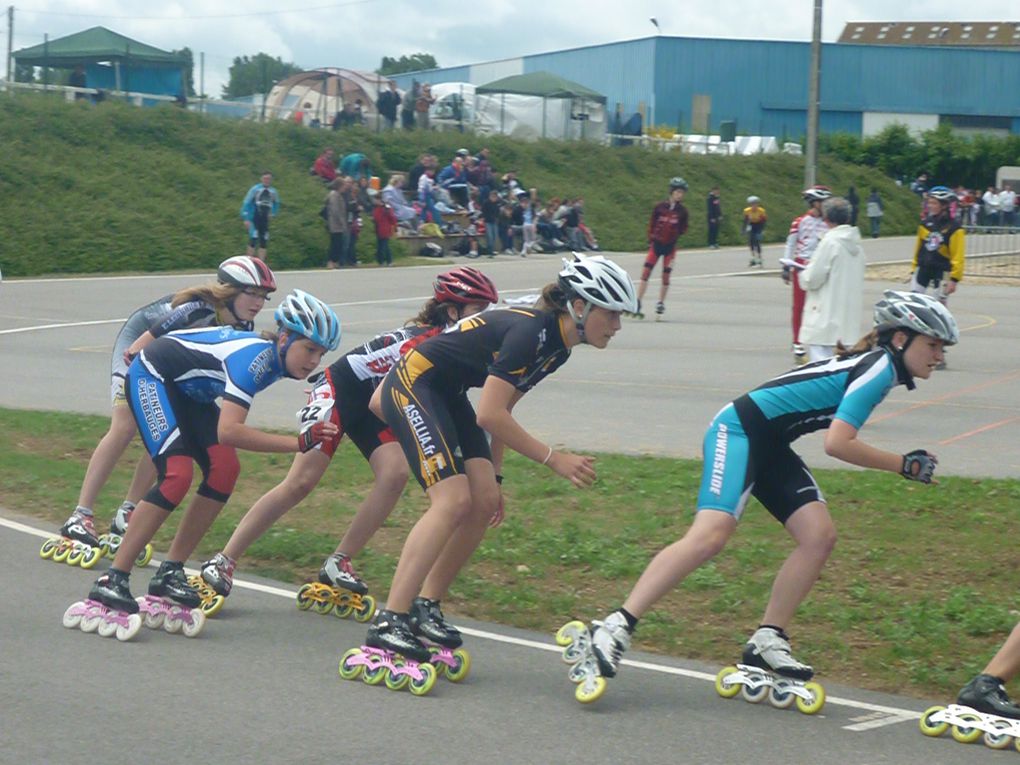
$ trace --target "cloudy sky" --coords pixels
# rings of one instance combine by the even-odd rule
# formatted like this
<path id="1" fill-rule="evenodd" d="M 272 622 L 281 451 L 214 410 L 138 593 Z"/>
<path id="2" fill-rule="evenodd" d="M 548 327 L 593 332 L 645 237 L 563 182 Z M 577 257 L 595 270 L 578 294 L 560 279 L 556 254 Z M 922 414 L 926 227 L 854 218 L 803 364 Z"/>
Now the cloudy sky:
<path id="1" fill-rule="evenodd" d="M 198 53 L 205 52 L 205 91 L 218 97 L 233 57 L 262 51 L 307 68 L 330 66 L 371 70 L 377 68 L 382 57 L 427 52 L 435 56 L 441 66 L 460 65 L 587 45 L 645 37 L 657 32 L 649 19 L 656 18 L 663 35 L 796 40 L 810 40 L 813 0 L 727 0 L 721 3 L 654 0 L 385 0 L 249 0 L 167 0 L 161 3 L 138 0 L 26 0 L 15 7 L 13 50 L 41 43 L 45 33 L 52 39 L 100 24 L 163 50 L 190 47 L 196 54 L 195 86 L 199 88 Z M 987 0 L 970 7 L 955 0 L 899 0 L 844 0 L 826 5 L 822 40 L 835 41 L 847 21 L 1020 21 L 1020 9 L 1005 0 Z M 0 21 L 1 40 L 7 40 L 7 14 Z"/>

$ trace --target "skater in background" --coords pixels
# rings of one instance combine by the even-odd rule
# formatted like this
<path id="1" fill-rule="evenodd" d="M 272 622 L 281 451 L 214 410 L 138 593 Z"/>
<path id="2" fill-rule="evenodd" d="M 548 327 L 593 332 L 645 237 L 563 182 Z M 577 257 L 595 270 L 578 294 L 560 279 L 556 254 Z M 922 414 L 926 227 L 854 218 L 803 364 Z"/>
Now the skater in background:
<path id="1" fill-rule="evenodd" d="M 718 238 L 722 217 L 720 188 L 715 185 L 710 191 L 707 200 L 707 212 L 708 246 L 712 249 L 719 249 Z"/>
<path id="2" fill-rule="evenodd" d="M 230 594 L 236 561 L 272 524 L 307 497 L 319 483 L 344 435 L 348 436 L 370 464 L 375 481 L 333 554 L 326 559 L 319 573 L 319 582 L 363 594 L 369 589 L 353 568 L 352 559 L 361 551 L 389 515 L 402 494 L 408 478 L 408 463 L 390 428 L 367 408 L 375 388 L 401 355 L 464 318 L 478 313 L 499 300 L 494 284 L 479 270 L 465 266 L 438 275 L 433 286 L 434 296 L 424 304 L 418 315 L 404 326 L 380 335 L 345 354 L 313 379 L 307 407 L 299 414 L 324 419 L 336 426 L 336 434 L 310 450 L 296 455 L 290 470 L 282 482 L 262 496 L 243 517 L 224 549 L 202 565 L 202 579 L 223 597 Z"/>
<path id="3" fill-rule="evenodd" d="M 866 203 L 866 212 L 870 225 L 870 232 L 871 238 L 878 238 L 880 231 L 882 217 L 884 216 L 884 205 L 876 187 L 872 187 L 871 192 Z"/>
<path id="4" fill-rule="evenodd" d="M 166 558 L 148 586 L 149 595 L 166 596 L 189 608 L 199 606 L 200 597 L 187 581 L 183 566 L 230 496 L 241 469 L 235 449 L 266 452 L 307 451 L 338 434 L 336 426 L 328 422 L 312 422 L 297 438 L 262 431 L 244 424 L 255 395 L 283 377 L 305 378 L 317 367 L 325 353 L 339 346 L 340 322 L 329 306 L 299 289 L 287 295 L 275 312 L 278 333 L 259 334 L 220 329 L 193 329 L 172 333 L 152 342 L 133 361 L 124 383 L 129 405 L 157 471 L 157 482 L 138 505 L 109 572 L 95 582 L 88 597 L 116 611 L 137 613 L 139 607 L 130 592 L 128 578 L 136 557 L 188 493 L 192 480 L 194 460 L 204 476 L 185 513 Z M 222 396 L 222 408 L 214 402 Z"/>
<path id="5" fill-rule="evenodd" d="M 247 256 L 251 257 L 257 254 L 261 260 L 268 262 L 267 253 L 270 219 L 279 214 L 280 200 L 277 190 L 272 186 L 273 174 L 267 171 L 262 174 L 260 181 L 249 189 L 243 200 L 240 213 L 248 238 Z"/>
<path id="6" fill-rule="evenodd" d="M 1020 622 L 1013 629 L 1006 641 L 982 672 L 971 680 L 960 692 L 957 703 L 981 712 L 1020 720 L 1020 706 L 1009 698 L 1004 686 L 1020 673 Z"/>
<path id="7" fill-rule="evenodd" d="M 637 313 L 641 313 L 641 305 L 653 269 L 660 258 L 662 258 L 662 273 L 659 300 L 656 305 L 656 313 L 660 315 L 665 311 L 665 298 L 668 291 L 677 241 L 687 230 L 689 217 L 683 201 L 688 185 L 682 177 L 673 177 L 669 185 L 669 198 L 654 207 L 649 223 L 647 234 L 649 249 L 643 268 L 637 295 Z"/>
<path id="8" fill-rule="evenodd" d="M 859 431 L 875 408 L 897 384 L 913 390 L 915 378 L 928 379 L 945 346 L 958 342 L 958 329 L 952 315 L 937 300 L 907 292 L 887 291 L 874 308 L 874 331 L 833 359 L 799 368 L 771 380 L 726 405 L 712 420 L 704 440 L 704 469 L 694 521 L 685 536 L 655 555 L 620 608 L 593 624 L 592 649 L 604 677 L 614 677 L 640 617 L 695 570 L 719 553 L 736 529 L 749 497 L 754 496 L 786 529 L 797 545 L 777 573 L 762 621 L 743 649 L 743 663 L 801 681 L 812 678 L 813 668 L 793 658 L 786 630 L 802 600 L 808 595 L 836 542 L 836 532 L 819 486 L 803 461 L 789 446 L 793 439 L 824 428 L 826 453 L 854 465 L 897 473 L 910 480 L 931 484 L 937 458 L 921 448 L 902 455 L 875 448 L 858 439 Z"/>
<path id="9" fill-rule="evenodd" d="M 828 230 L 828 226 L 821 217 L 821 203 L 832 196 L 830 189 L 826 186 L 816 185 L 802 192 L 802 196 L 808 205 L 807 211 L 792 222 L 786 244 L 785 259 L 799 265 L 807 265 L 818 243 Z M 806 351 L 800 340 L 800 331 L 805 294 L 801 287 L 794 267 L 783 265 L 782 276 L 784 282 L 792 285 L 792 306 L 791 321 L 793 341 L 792 349 L 796 363 L 801 364 L 807 361 Z"/>
<path id="10" fill-rule="evenodd" d="M 93 509 L 99 493 L 108 480 L 115 466 L 137 433 L 138 428 L 127 405 L 124 383 L 130 361 L 154 339 L 175 330 L 201 327 L 228 326 L 241 330 L 253 330 L 255 318 L 276 286 L 274 273 L 259 259 L 242 256 L 224 260 L 218 267 L 216 283 L 188 288 L 161 298 L 133 312 L 117 334 L 112 354 L 111 393 L 112 412 L 110 427 L 93 452 L 80 491 L 76 508 L 60 529 L 61 535 L 98 548 L 100 543 L 95 530 Z M 156 480 L 156 470 L 147 454 L 139 460 L 131 485 L 111 524 L 111 533 L 123 536 L 136 504 Z"/>
<path id="11" fill-rule="evenodd" d="M 747 198 L 747 206 L 743 211 L 743 219 L 745 232 L 748 237 L 750 252 L 749 267 L 763 266 L 761 245 L 764 229 L 767 222 L 767 215 L 759 197 L 752 195 Z"/>
<path id="12" fill-rule="evenodd" d="M 518 402 L 533 387 L 567 361 L 573 348 L 582 343 L 605 349 L 620 328 L 622 312 L 636 312 L 637 303 L 632 280 L 620 266 L 600 256 L 577 257 L 565 261 L 557 281 L 543 289 L 543 310 L 518 307 L 488 311 L 461 321 L 455 330 L 437 335 L 403 356 L 374 394 L 371 406 L 394 431 L 414 475 L 429 497 L 429 508 L 407 536 L 387 599 L 387 608 L 380 611 L 366 638 L 367 646 L 389 650 L 418 661 L 427 661 L 430 655 L 419 635 L 450 649 L 462 643 L 459 631 L 445 620 L 439 603 L 480 542 L 489 524 L 502 519 L 501 470 L 506 446 L 551 470 L 581 489 L 595 481 L 594 458 L 555 450 L 524 430 L 511 413 Z M 477 415 L 467 395 L 468 388 L 480 388 Z"/>

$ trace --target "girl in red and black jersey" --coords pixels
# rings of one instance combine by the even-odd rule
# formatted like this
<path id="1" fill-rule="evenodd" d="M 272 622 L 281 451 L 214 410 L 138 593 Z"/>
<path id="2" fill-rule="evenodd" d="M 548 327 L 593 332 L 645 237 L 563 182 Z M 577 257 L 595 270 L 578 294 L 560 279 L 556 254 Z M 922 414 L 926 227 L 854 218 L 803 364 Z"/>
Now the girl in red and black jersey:
<path id="1" fill-rule="evenodd" d="M 668 200 L 660 203 L 653 210 L 647 233 L 649 249 L 643 268 L 641 279 L 637 294 L 638 313 L 653 269 L 659 258 L 663 258 L 662 274 L 659 300 L 656 306 L 656 313 L 662 315 L 665 309 L 664 301 L 668 290 L 677 241 L 688 229 L 688 211 L 682 203 L 688 187 L 687 181 L 680 177 L 673 177 L 670 182 L 670 192 Z"/>
<path id="2" fill-rule="evenodd" d="M 375 477 L 373 487 L 332 555 L 324 563 L 318 577 L 321 583 L 363 594 L 369 589 L 355 572 L 350 559 L 359 553 L 389 515 L 402 493 L 408 477 L 407 464 L 390 428 L 369 410 L 368 403 L 377 385 L 403 354 L 463 318 L 477 314 L 498 300 L 497 290 L 489 278 L 475 268 L 463 267 L 440 274 L 434 282 L 434 295 L 409 324 L 383 334 L 346 353 L 323 372 L 309 379 L 313 385 L 307 405 L 299 413 L 302 431 L 326 420 L 338 428 L 337 435 L 304 453 L 296 455 L 286 479 L 259 499 L 242 519 L 224 549 L 202 565 L 202 578 L 223 597 L 230 593 L 236 560 L 276 521 L 305 498 L 319 483 L 345 433 L 370 463 Z"/>

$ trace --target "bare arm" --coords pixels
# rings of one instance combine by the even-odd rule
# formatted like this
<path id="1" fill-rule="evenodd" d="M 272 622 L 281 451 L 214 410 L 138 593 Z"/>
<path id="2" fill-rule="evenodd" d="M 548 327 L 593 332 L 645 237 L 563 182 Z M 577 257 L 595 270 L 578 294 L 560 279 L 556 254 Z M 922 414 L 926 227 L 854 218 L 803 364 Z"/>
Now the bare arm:
<path id="1" fill-rule="evenodd" d="M 857 439 L 858 430 L 848 423 L 834 418 L 826 433 L 824 445 L 827 454 L 848 463 L 863 467 L 884 470 L 899 474 L 903 466 L 903 455 L 891 453 L 871 446 Z"/>
<path id="2" fill-rule="evenodd" d="M 218 422 L 217 436 L 220 443 L 248 451 L 290 453 L 299 451 L 299 440 L 295 436 L 267 433 L 244 424 L 249 410 L 231 401 L 223 401 Z M 321 423 L 325 435 L 334 435 L 337 431 L 336 426 L 331 423 Z"/>
<path id="3" fill-rule="evenodd" d="M 129 364 L 136 355 L 150 343 L 155 339 L 151 332 L 147 330 L 132 343 L 124 352 L 124 361 Z"/>

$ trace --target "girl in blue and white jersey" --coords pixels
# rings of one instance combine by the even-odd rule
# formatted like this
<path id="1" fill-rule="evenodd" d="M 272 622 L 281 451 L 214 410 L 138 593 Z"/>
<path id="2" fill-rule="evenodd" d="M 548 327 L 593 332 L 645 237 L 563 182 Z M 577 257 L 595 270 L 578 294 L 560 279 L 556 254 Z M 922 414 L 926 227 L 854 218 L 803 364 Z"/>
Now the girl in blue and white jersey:
<path id="1" fill-rule="evenodd" d="M 683 538 L 656 554 L 623 604 L 603 621 L 594 621 L 593 649 L 602 676 L 614 677 L 639 618 L 689 574 L 720 552 L 736 529 L 749 497 L 754 496 L 786 529 L 797 544 L 777 574 L 761 624 L 744 648 L 743 663 L 800 680 L 811 679 L 814 669 L 793 659 L 785 629 L 818 577 L 836 542 L 836 532 L 821 491 L 803 460 L 790 448 L 790 442 L 807 433 L 824 429 L 826 453 L 854 465 L 898 473 L 907 479 L 930 484 L 938 459 L 922 448 L 902 455 L 875 448 L 858 439 L 858 432 L 875 408 L 897 384 L 913 390 L 915 378 L 927 379 L 943 356 L 943 348 L 959 341 L 956 320 L 938 300 L 925 295 L 889 290 L 876 305 L 874 330 L 850 349 L 843 349 L 836 357 L 800 367 L 767 382 L 725 406 L 714 418 L 704 438 L 704 470 L 693 524 Z"/>
<path id="2" fill-rule="evenodd" d="M 176 331 L 155 340 L 142 350 L 129 367 L 125 382 L 125 393 L 134 418 L 157 471 L 157 482 L 138 505 L 109 572 L 97 580 L 88 596 L 112 609 L 136 614 L 138 607 L 130 592 L 127 581 L 134 560 L 191 488 L 194 461 L 199 465 L 204 477 L 180 524 L 166 559 L 148 587 L 151 595 L 167 596 L 190 608 L 197 606 L 200 599 L 185 577 L 183 565 L 230 496 L 241 469 L 235 449 L 268 452 L 305 452 L 336 434 L 336 426 L 328 422 L 315 422 L 297 437 L 271 434 L 244 424 L 255 394 L 284 377 L 304 379 L 316 369 L 327 350 L 336 350 L 340 340 L 340 322 L 330 307 L 302 290 L 294 290 L 275 311 L 279 334 L 260 334 L 222 327 Z M 222 397 L 222 408 L 214 402 Z"/>

